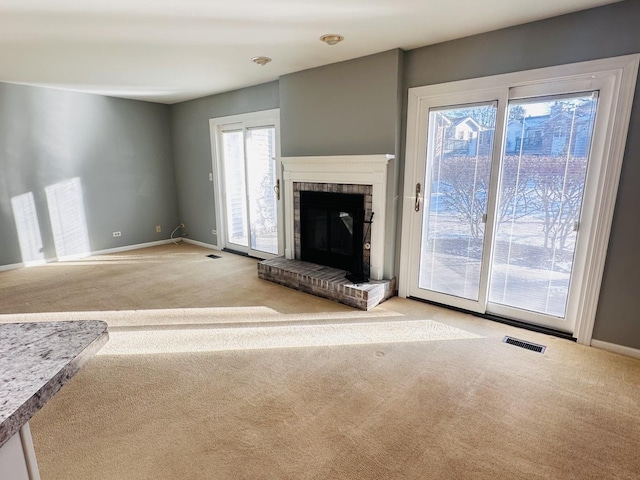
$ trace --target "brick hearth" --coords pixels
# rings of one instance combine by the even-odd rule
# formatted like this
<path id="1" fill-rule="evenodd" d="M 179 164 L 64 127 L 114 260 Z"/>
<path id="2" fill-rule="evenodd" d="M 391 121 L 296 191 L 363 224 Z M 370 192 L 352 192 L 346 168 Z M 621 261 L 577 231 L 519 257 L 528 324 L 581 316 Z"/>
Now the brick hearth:
<path id="1" fill-rule="evenodd" d="M 336 301 L 363 310 L 369 310 L 388 299 L 397 294 L 395 278 L 388 280 L 375 280 L 360 284 L 354 284 L 345 278 L 346 271 L 334 268 L 282 257 L 262 261 L 258 263 L 258 274 L 260 278 L 284 285 L 288 287 Z"/>

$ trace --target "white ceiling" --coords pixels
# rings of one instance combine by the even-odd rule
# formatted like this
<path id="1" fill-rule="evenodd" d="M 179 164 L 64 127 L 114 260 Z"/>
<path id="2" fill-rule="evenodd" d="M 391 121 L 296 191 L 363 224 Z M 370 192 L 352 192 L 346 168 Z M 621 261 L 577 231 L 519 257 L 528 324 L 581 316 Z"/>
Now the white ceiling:
<path id="1" fill-rule="evenodd" d="M 614 2 L 619 0 L 65 0 L 0 0 L 0 81 L 44 86 L 169 104 L 277 79 L 281 75 L 396 48 L 409 49 Z M 343 34 L 346 41 L 331 47 L 320 42 L 318 37 L 327 33 Z M 263 67 L 257 66 L 249 59 L 261 55 L 272 57 L 274 61 Z"/>

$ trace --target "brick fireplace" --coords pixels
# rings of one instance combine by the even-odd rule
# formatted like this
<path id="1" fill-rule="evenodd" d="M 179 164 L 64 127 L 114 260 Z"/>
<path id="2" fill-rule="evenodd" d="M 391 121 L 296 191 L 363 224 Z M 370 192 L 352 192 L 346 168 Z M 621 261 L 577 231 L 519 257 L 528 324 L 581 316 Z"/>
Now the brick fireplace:
<path id="1" fill-rule="evenodd" d="M 359 266 L 362 277 L 361 281 L 369 279 L 371 234 L 370 227 L 371 223 L 363 223 L 372 220 L 372 185 L 337 184 L 321 183 L 293 182 L 294 217 L 294 246 L 295 258 L 344 269 L 354 274 L 353 270 Z M 309 236 L 308 224 L 304 229 L 305 220 L 304 215 L 309 213 L 309 199 L 305 210 L 305 199 L 313 195 L 327 195 L 344 210 L 350 211 L 347 217 L 351 222 L 353 228 L 356 222 L 355 231 L 351 232 L 355 237 L 349 240 L 353 247 L 343 246 L 350 251 L 345 253 L 339 257 L 344 257 L 344 261 L 336 261 L 336 264 L 332 264 L 329 258 L 323 260 L 316 258 L 305 251 L 305 238 Z M 358 218 L 354 218 L 354 213 L 348 204 L 360 205 Z M 358 258 L 350 259 L 349 254 Z M 343 247 L 336 245 L 338 250 Z M 308 237 L 306 243 L 310 243 Z M 331 256 L 330 252 L 325 256 Z M 326 246 L 330 249 L 331 245 Z M 309 218 L 305 222 L 309 222 Z"/>
<path id="2" fill-rule="evenodd" d="M 396 278 L 384 279 L 384 256 L 393 253 L 386 250 L 387 220 L 388 205 L 387 200 L 389 162 L 394 158 L 390 155 L 365 155 L 361 156 L 298 157 L 283 158 L 285 222 L 285 256 L 263 262 L 258 267 L 260 277 L 266 279 L 363 309 L 369 309 L 396 294 Z M 345 278 L 345 272 L 339 269 L 302 261 L 301 253 L 300 192 L 327 192 L 363 195 L 364 218 L 368 220 L 373 215 L 373 222 L 366 225 L 362 237 L 362 250 L 363 264 L 370 281 L 362 283 L 353 283 Z"/>

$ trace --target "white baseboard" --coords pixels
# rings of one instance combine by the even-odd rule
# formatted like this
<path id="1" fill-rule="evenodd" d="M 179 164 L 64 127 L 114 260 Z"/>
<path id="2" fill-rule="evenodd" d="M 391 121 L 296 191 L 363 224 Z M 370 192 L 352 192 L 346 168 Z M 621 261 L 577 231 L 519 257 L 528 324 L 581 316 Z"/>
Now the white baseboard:
<path id="1" fill-rule="evenodd" d="M 5 265 L 0 265 L 0 271 L 7 271 L 21 268 L 38 266 L 45 265 L 48 263 L 56 261 L 54 257 L 53 259 L 48 259 L 32 261 L 28 262 L 11 264 Z"/>
<path id="2" fill-rule="evenodd" d="M 597 348 L 632 357 L 640 359 L 640 350 L 620 345 L 602 341 L 593 339 L 591 342 L 591 346 Z"/>
<path id="3" fill-rule="evenodd" d="M 188 238 L 182 237 L 183 242 L 191 244 L 215 250 L 221 250 L 221 248 L 216 245 L 209 244 L 202 242 L 196 241 Z"/>
<path id="4" fill-rule="evenodd" d="M 175 240 L 167 239 L 163 240 L 150 242 L 107 249 L 92 252 L 86 256 L 100 255 L 116 253 L 133 250 L 174 243 Z M 176 238 L 175 241 L 178 242 L 181 238 Z"/>
<path id="5" fill-rule="evenodd" d="M 32 262 L 11 264 L 5 265 L 0 265 L 0 271 L 5 271 L 34 266 L 43 265 L 48 263 L 70 261 L 77 260 L 95 255 L 102 255 L 116 253 L 133 250 L 168 244 L 173 243 L 175 240 L 168 239 L 157 241 L 144 243 L 119 247 L 89 252 L 82 254 L 72 255 Z M 175 241 L 179 242 L 182 238 L 177 238 Z"/>
<path id="6" fill-rule="evenodd" d="M 40 260 L 31 261 L 27 262 L 24 262 L 22 265 L 26 267 L 30 267 L 44 265 L 49 261 L 51 261 L 51 259 L 42 259 Z"/>
<path id="7" fill-rule="evenodd" d="M 14 263 L 16 264 L 0 265 L 0 272 L 3 271 L 7 271 L 21 268 L 25 267 L 25 264 L 21 263 Z"/>

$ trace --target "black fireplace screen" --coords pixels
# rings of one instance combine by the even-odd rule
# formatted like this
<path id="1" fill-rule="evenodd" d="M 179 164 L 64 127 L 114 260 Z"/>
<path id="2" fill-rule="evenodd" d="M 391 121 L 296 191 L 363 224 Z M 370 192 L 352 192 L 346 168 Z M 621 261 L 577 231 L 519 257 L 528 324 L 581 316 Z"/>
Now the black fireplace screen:
<path id="1" fill-rule="evenodd" d="M 363 264 L 363 231 L 365 210 L 364 205 L 364 195 L 323 192 L 300 191 L 300 210 L 301 256 L 302 260 L 346 270 L 350 272 L 362 272 Z"/>

